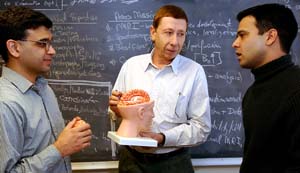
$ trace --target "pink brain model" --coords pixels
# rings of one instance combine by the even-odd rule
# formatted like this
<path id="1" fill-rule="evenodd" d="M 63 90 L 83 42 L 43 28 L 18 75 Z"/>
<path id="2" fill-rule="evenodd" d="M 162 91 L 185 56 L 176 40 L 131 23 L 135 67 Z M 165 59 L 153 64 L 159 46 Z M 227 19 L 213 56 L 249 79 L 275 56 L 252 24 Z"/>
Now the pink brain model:
<path id="1" fill-rule="evenodd" d="M 146 91 L 139 89 L 133 89 L 123 94 L 121 98 L 120 97 L 120 102 L 117 104 L 120 106 L 126 106 L 139 104 L 143 103 L 148 102 L 150 101 L 150 97 L 148 93 Z"/>

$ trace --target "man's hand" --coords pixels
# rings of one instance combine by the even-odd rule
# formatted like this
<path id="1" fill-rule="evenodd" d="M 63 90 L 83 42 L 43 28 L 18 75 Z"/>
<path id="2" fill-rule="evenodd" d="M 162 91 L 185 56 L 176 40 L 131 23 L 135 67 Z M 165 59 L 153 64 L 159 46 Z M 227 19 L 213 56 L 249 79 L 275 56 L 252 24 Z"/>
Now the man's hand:
<path id="1" fill-rule="evenodd" d="M 160 145 L 164 145 L 165 137 L 162 133 L 145 132 L 144 132 L 140 132 L 139 135 L 142 137 L 148 137 L 158 141 L 159 146 Z"/>
<path id="2" fill-rule="evenodd" d="M 76 119 L 75 123 L 73 127 L 77 127 L 83 125 L 81 124 L 87 123 L 85 121 L 80 119 L 80 117 L 75 117 Z"/>
<path id="3" fill-rule="evenodd" d="M 90 141 L 91 141 L 92 136 L 91 138 L 92 133 L 90 129 L 90 125 L 82 120 L 78 117 L 77 117 L 67 124 L 67 125 L 60 134 L 57 140 L 56 142 L 55 140 L 54 146 L 58 149 L 62 156 L 63 157 L 68 156 L 81 150 L 91 145 Z"/>
<path id="4" fill-rule="evenodd" d="M 122 92 L 121 92 L 114 90 L 113 89 L 112 94 L 109 99 L 109 105 L 111 110 L 118 116 L 119 114 L 117 107 L 117 105 L 119 102 L 122 95 Z"/>

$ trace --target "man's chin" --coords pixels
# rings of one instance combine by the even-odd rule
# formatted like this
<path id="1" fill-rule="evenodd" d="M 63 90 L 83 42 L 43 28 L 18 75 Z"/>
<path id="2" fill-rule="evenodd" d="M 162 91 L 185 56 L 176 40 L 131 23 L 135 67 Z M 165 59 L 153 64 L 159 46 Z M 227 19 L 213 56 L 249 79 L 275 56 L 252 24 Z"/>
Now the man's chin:
<path id="1" fill-rule="evenodd" d="M 45 70 L 41 71 L 41 75 L 47 78 L 48 76 L 49 78 L 50 72 L 50 68 L 48 69 L 43 69 Z"/>
<path id="2" fill-rule="evenodd" d="M 252 67 L 247 64 L 244 64 L 240 63 L 240 67 L 246 69 L 252 69 Z"/>

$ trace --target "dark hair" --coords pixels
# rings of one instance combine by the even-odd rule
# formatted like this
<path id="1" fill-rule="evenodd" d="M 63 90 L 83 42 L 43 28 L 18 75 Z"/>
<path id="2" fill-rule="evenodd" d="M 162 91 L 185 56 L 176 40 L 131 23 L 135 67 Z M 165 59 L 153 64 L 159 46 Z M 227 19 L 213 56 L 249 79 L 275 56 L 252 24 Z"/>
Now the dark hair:
<path id="1" fill-rule="evenodd" d="M 167 5 L 160 7 L 156 13 L 153 20 L 153 24 L 152 24 L 155 29 L 159 26 L 160 20 L 164 17 L 172 17 L 176 19 L 182 19 L 186 20 L 186 21 L 188 25 L 188 19 L 186 14 L 183 9 L 174 5 Z"/>
<path id="2" fill-rule="evenodd" d="M 281 47 L 282 49 L 285 53 L 289 53 L 292 44 L 297 35 L 298 30 L 298 26 L 297 22 L 293 13 L 290 9 L 285 6 L 280 4 L 273 3 L 271 4 L 265 4 L 252 7 L 242 11 L 237 15 L 237 20 L 240 21 L 245 17 L 248 16 L 253 16 L 256 20 L 256 26 L 259 30 L 259 34 L 262 34 L 272 28 L 276 29 L 278 33 Z"/>
<path id="3" fill-rule="evenodd" d="M 27 7 L 19 6 L 12 6 L 3 11 L 0 12 L 0 53 L 4 61 L 7 62 L 8 60 L 8 51 L 6 45 L 7 40 L 11 39 L 18 40 L 25 39 L 26 35 L 26 30 L 29 29 L 35 29 L 41 26 L 45 26 L 47 28 L 51 28 L 52 26 L 52 21 L 46 16 L 42 13 L 31 9 Z"/>

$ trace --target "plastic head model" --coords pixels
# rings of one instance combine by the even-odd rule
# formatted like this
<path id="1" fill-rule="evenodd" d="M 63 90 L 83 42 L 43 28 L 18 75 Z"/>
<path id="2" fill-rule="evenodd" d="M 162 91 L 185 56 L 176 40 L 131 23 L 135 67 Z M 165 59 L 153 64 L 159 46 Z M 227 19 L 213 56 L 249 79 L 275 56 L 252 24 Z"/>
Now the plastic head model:
<path id="1" fill-rule="evenodd" d="M 139 136 L 139 132 L 144 131 L 149 131 L 151 130 L 152 120 L 154 116 L 153 108 L 154 106 L 154 101 L 150 99 L 149 95 L 145 91 L 136 89 L 123 94 L 118 105 L 117 105 L 120 115 L 122 119 L 121 123 L 117 131 L 117 135 L 124 137 L 137 137 Z"/>

